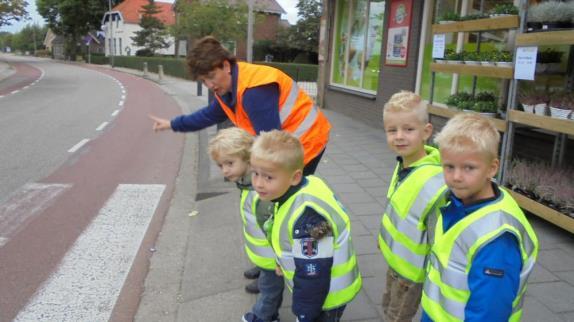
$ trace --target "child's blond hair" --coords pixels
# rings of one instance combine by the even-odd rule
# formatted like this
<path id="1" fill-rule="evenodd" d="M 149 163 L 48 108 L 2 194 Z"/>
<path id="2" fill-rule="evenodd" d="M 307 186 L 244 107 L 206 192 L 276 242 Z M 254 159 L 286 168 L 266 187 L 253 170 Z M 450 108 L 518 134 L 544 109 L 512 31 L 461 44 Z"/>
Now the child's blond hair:
<path id="1" fill-rule="evenodd" d="M 232 128 L 221 129 L 209 142 L 208 147 L 208 151 L 212 159 L 214 160 L 223 156 L 235 156 L 240 157 L 243 161 L 248 161 L 250 157 L 251 149 L 254 140 L 253 136 L 241 128 L 231 127 Z"/>
<path id="2" fill-rule="evenodd" d="M 259 136 L 254 141 L 251 152 L 252 158 L 272 163 L 288 171 L 293 171 L 303 169 L 304 165 L 304 155 L 303 148 L 299 140 L 288 132 L 276 130 L 273 130 L 269 132 L 261 132 Z"/>
<path id="3" fill-rule="evenodd" d="M 500 140 L 500 135 L 494 124 L 488 119 L 477 114 L 471 113 L 463 113 L 455 116 L 448 121 L 441 131 L 437 135 L 434 140 L 438 145 L 440 150 L 447 150 L 456 153 L 479 152 L 488 156 L 490 160 L 496 159 L 498 155 L 498 148 Z"/>
<path id="4" fill-rule="evenodd" d="M 428 113 L 427 107 L 420 96 L 412 92 L 403 90 L 399 92 L 392 95 L 388 102 L 384 105 L 383 112 L 383 118 L 385 118 L 386 113 L 393 112 L 414 112 L 419 120 L 424 124 L 426 124 L 429 122 Z"/>

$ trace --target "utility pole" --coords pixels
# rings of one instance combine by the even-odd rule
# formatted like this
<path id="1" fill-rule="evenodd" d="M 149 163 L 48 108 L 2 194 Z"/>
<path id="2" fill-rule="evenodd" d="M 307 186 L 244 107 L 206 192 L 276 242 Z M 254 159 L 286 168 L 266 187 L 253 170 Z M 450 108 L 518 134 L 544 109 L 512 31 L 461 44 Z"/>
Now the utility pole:
<path id="1" fill-rule="evenodd" d="M 111 0 L 108 0 L 109 11 L 107 12 L 109 13 L 108 20 L 110 28 L 109 29 L 110 34 L 109 35 L 109 39 L 110 59 L 111 66 L 113 69 L 114 65 L 114 53 L 113 24 L 113 16 L 112 11 Z"/>
<path id="2" fill-rule="evenodd" d="M 247 62 L 251 63 L 253 59 L 253 30 L 254 18 L 253 14 L 254 0 L 248 0 L 248 21 L 247 42 Z"/>
<path id="3" fill-rule="evenodd" d="M 37 49 L 36 40 L 36 35 L 35 31 L 36 27 L 35 22 L 32 26 L 33 40 L 33 42 L 34 54 L 32 55 L 36 56 Z"/>

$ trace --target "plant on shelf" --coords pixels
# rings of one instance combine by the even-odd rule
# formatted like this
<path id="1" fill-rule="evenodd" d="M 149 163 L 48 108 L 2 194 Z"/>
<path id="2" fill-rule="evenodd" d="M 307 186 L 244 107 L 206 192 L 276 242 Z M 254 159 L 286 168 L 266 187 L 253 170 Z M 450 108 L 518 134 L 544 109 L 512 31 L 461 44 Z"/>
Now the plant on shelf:
<path id="1" fill-rule="evenodd" d="M 479 13 L 477 14 L 472 14 L 460 17 L 459 21 L 466 21 L 473 20 L 484 19 L 489 17 L 490 16 L 485 14 Z"/>
<path id="2" fill-rule="evenodd" d="M 497 98 L 492 92 L 485 91 L 483 92 L 479 92 L 475 97 L 477 101 L 492 102 L 496 102 Z"/>
<path id="3" fill-rule="evenodd" d="M 455 22 L 460 20 L 460 16 L 456 13 L 451 11 L 449 11 L 438 17 L 437 20 L 438 23 L 443 24 Z"/>
<path id="4" fill-rule="evenodd" d="M 463 101 L 459 102 L 458 106 L 458 109 L 465 111 L 473 111 L 475 103 L 475 100 L 473 99 L 465 101 Z"/>
<path id="5" fill-rule="evenodd" d="M 574 95 L 568 92 L 564 91 L 558 91 L 560 92 L 555 92 L 550 95 L 550 99 L 549 103 L 550 113 L 551 117 L 562 119 L 568 119 L 572 112 L 571 106 L 574 105 Z"/>
<path id="6" fill-rule="evenodd" d="M 574 15 L 574 4 L 571 2 L 568 3 L 559 1 L 546 1 L 530 7 L 528 10 L 528 19 L 527 23 L 528 31 L 535 31 L 571 28 L 572 24 L 571 22 Z"/>
<path id="7" fill-rule="evenodd" d="M 545 163 L 539 162 L 532 162 L 518 159 L 513 160 L 506 174 L 507 184 L 509 188 L 529 198 L 546 205 L 558 211 L 570 216 L 574 216 L 574 184 L 574 170 L 565 168 L 551 167 Z"/>
<path id="8" fill-rule="evenodd" d="M 473 98 L 471 94 L 464 92 L 460 92 L 450 95 L 445 101 L 445 105 L 453 107 L 457 108 L 461 108 L 458 106 L 463 102 L 473 100 Z"/>
<path id="9" fill-rule="evenodd" d="M 472 65 L 480 65 L 480 53 L 478 52 L 463 52 L 463 58 L 465 62 L 465 64 Z"/>
<path id="10" fill-rule="evenodd" d="M 496 102 L 492 101 L 476 101 L 472 109 L 473 111 L 478 112 L 484 115 L 485 116 L 493 117 L 496 115 L 498 108 Z"/>
<path id="11" fill-rule="evenodd" d="M 497 4 L 491 11 L 491 16 L 497 16 L 514 15 L 518 15 L 518 11 L 519 12 L 517 7 L 510 3 L 504 3 L 502 4 Z"/>
<path id="12" fill-rule="evenodd" d="M 540 73 L 558 71 L 560 68 L 560 64 L 563 56 L 563 52 L 554 49 L 548 48 L 539 52 L 537 55 L 536 62 L 537 60 L 536 67 L 536 72 Z"/>
<path id="13" fill-rule="evenodd" d="M 497 51 L 493 53 L 493 57 L 492 58 L 496 63 L 497 66 L 504 67 L 512 67 L 513 56 L 512 52 L 504 50 L 502 51 Z"/>
<path id="14" fill-rule="evenodd" d="M 493 59 L 493 52 L 491 51 L 487 51 L 483 52 L 480 52 L 480 57 L 481 65 L 488 66 L 493 66 L 495 65 Z"/>
<path id="15" fill-rule="evenodd" d="M 448 52 L 445 55 L 445 61 L 446 59 L 447 63 L 456 64 L 461 64 L 463 61 L 463 55 L 462 53 L 458 53 L 453 50 Z"/>

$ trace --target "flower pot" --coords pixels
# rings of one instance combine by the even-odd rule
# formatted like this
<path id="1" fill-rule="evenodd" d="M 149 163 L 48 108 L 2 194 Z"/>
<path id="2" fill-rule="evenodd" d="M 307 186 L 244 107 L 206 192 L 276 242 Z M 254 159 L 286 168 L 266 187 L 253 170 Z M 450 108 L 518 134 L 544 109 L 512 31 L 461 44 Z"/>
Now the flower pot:
<path id="1" fill-rule="evenodd" d="M 484 66 L 495 66 L 494 62 L 486 61 L 481 61 L 481 65 Z"/>
<path id="2" fill-rule="evenodd" d="M 438 59 L 434 61 L 436 62 L 434 63 L 442 64 L 446 64 L 446 61 L 443 59 Z"/>
<path id="3" fill-rule="evenodd" d="M 496 62 L 496 66 L 500 67 L 511 68 L 513 67 L 513 63 L 511 62 Z"/>
<path id="4" fill-rule="evenodd" d="M 522 104 L 522 106 L 524 110 L 524 112 L 529 113 L 534 113 L 534 105 L 532 105 Z"/>
<path id="5" fill-rule="evenodd" d="M 455 23 L 455 21 L 445 20 L 444 21 L 440 21 L 437 23 L 442 24 L 448 24 Z"/>
<path id="6" fill-rule="evenodd" d="M 550 109 L 550 113 L 551 117 L 555 118 L 564 119 L 568 119 L 572 111 L 569 109 L 563 109 L 551 106 Z"/>
<path id="7" fill-rule="evenodd" d="M 546 111 L 546 107 L 547 107 L 546 103 L 539 103 L 541 104 L 536 104 L 534 107 L 535 114 L 540 115 L 547 115 Z"/>
<path id="8" fill-rule="evenodd" d="M 480 115 L 487 118 L 496 118 L 496 113 L 488 112 L 479 112 Z"/>
<path id="9" fill-rule="evenodd" d="M 470 65 L 481 65 L 481 62 L 479 61 L 464 61 L 465 64 Z"/>
<path id="10" fill-rule="evenodd" d="M 447 60 L 447 64 L 463 64 L 463 61 L 455 60 Z"/>

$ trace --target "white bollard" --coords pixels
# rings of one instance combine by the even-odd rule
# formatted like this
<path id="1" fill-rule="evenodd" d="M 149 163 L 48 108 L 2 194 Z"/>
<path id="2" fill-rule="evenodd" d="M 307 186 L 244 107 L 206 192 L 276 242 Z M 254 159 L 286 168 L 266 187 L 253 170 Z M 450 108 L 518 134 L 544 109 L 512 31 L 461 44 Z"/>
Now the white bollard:
<path id="1" fill-rule="evenodd" d="M 145 78 L 149 78 L 148 64 L 147 62 L 143 62 L 143 77 Z"/>
<path id="2" fill-rule="evenodd" d="M 163 67 L 162 65 L 158 65 L 158 82 L 161 84 L 165 83 L 164 82 L 164 72 Z"/>

